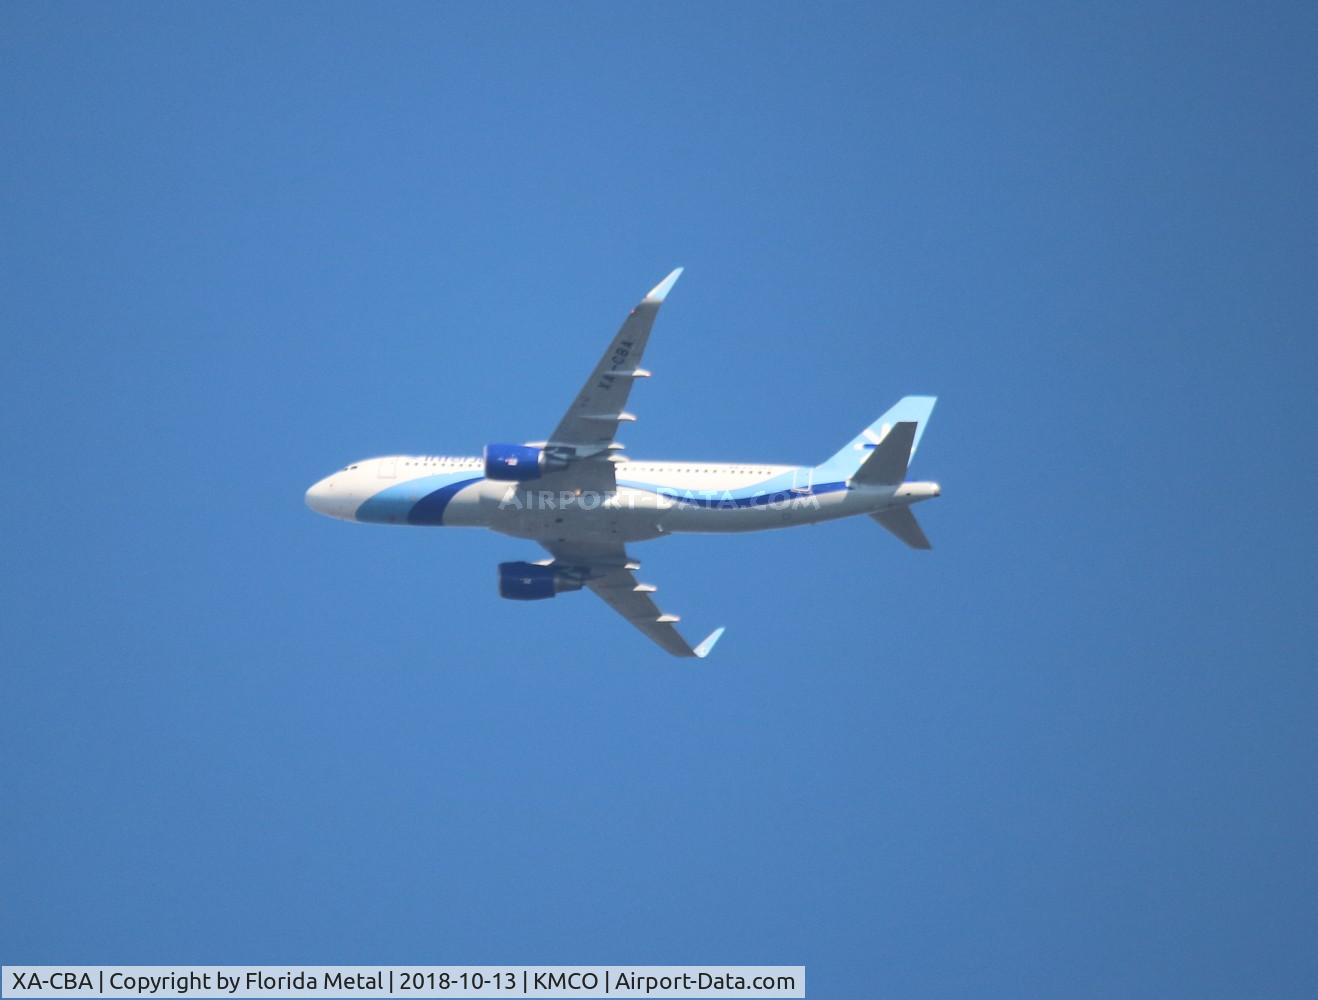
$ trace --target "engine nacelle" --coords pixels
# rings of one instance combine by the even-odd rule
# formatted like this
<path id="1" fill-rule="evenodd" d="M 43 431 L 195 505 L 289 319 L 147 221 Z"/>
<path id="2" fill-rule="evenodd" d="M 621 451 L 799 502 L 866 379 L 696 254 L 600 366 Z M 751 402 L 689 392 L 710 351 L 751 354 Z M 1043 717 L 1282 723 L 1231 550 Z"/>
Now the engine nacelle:
<path id="1" fill-rule="evenodd" d="M 484 449 L 484 476 L 489 480 L 523 482 L 539 478 L 546 473 L 566 468 L 568 460 L 560 453 L 561 449 L 543 449 L 535 446 L 506 444 L 489 444 Z"/>
<path id="2" fill-rule="evenodd" d="M 568 571 L 548 566 L 524 562 L 499 563 L 499 592 L 501 597 L 518 600 L 535 600 L 551 598 L 562 592 L 582 589 L 582 580 Z"/>

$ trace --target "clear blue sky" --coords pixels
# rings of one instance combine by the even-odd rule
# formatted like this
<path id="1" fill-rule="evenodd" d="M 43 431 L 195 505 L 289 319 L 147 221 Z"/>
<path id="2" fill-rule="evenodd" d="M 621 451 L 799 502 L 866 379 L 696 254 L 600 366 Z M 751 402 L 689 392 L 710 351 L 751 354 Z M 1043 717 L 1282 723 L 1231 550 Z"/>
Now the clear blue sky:
<path id="1" fill-rule="evenodd" d="M 0 960 L 11 963 L 354 962 L 806 963 L 813 997 L 1301 997 L 1318 981 L 1315 490 L 1318 12 L 1306 4 L 796 6 L 10 5 L 0 7 L 0 319 L 5 490 L 0 751 Z M 465 454 L 546 434 L 630 306 L 675 264 L 688 268 L 659 319 L 626 443 L 641 457 L 817 462 L 905 393 L 941 397 L 914 471 L 945 488 L 921 513 L 936 550 L 911 553 L 865 519 L 772 535 L 673 539 L 638 547 L 650 578 L 695 632 L 728 626 L 715 657 L 697 666 L 665 658 L 586 594 L 525 606 L 497 598 L 493 566 L 539 550 L 491 533 L 344 525 L 304 509 L 305 486 L 348 460 L 389 452 Z"/>

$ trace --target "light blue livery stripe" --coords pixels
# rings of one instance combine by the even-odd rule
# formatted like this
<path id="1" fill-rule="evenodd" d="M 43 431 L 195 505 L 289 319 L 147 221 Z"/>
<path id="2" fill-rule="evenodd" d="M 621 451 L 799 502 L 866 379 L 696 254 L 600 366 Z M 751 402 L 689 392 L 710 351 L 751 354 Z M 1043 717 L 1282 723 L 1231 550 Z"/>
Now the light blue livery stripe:
<path id="1" fill-rule="evenodd" d="M 618 486 L 651 492 L 693 506 L 724 509 L 756 507 L 840 491 L 848 489 L 845 482 L 817 484 L 807 488 L 781 488 L 770 492 L 764 489 L 764 484 L 730 491 L 720 490 L 684 490 L 672 487 L 629 481 L 619 481 Z"/>
<path id="2" fill-rule="evenodd" d="M 473 478 L 460 473 L 448 473 L 421 477 L 393 485 L 375 494 L 362 503 L 356 512 L 356 519 L 363 522 L 422 525 L 439 525 L 443 523 L 443 514 L 452 498 L 463 488 L 482 481 L 482 477 Z"/>

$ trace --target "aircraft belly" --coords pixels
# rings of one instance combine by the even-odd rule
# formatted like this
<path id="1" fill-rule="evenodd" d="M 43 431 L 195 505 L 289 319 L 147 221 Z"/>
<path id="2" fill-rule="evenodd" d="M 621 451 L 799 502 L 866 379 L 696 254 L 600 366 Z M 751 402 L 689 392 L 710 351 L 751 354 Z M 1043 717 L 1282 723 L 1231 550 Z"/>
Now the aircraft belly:
<path id="1" fill-rule="evenodd" d="M 522 486 L 486 483 L 487 489 L 468 494 L 479 501 L 456 505 L 445 521 L 454 524 L 484 525 L 505 534 L 532 539 L 570 538 L 630 542 L 657 537 L 667 533 L 735 533 L 769 530 L 825 521 L 860 513 L 870 505 L 870 500 L 846 489 L 817 493 L 804 493 L 764 503 L 751 503 L 715 497 L 688 502 L 652 491 L 621 487 L 615 496 L 607 498 L 534 489 L 533 483 Z"/>
<path id="2" fill-rule="evenodd" d="M 815 523 L 848 516 L 860 512 L 849 492 L 839 491 L 820 495 L 808 494 L 770 503 L 739 506 L 730 502 L 706 504 L 678 503 L 662 517 L 661 526 L 667 532 L 713 533 L 762 531 Z"/>
<path id="3" fill-rule="evenodd" d="M 615 542 L 639 541 L 660 536 L 664 530 L 658 526 L 659 509 L 651 502 L 629 505 L 611 499 L 606 501 L 590 496 L 544 495 L 537 491 L 522 490 L 515 494 L 506 494 L 488 513 L 488 524 L 492 529 L 512 536 L 541 540 L 569 540 Z"/>

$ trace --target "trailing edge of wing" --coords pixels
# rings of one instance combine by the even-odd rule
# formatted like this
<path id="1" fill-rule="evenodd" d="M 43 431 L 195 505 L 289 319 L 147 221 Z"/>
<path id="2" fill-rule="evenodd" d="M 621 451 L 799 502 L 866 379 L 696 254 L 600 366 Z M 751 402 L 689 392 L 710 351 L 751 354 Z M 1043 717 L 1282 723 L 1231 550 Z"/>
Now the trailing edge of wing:
<path id="1" fill-rule="evenodd" d="M 635 565 L 620 543 L 566 543 L 542 541 L 542 545 L 554 556 L 554 564 L 586 572 L 585 585 L 621 616 L 663 649 L 675 656 L 703 658 L 708 656 L 725 630 L 720 627 L 693 647 L 675 626 L 679 616 L 663 613 L 651 597 L 657 588 L 638 582 L 634 574 Z"/>
<path id="2" fill-rule="evenodd" d="M 673 656 L 705 658 L 722 635 L 723 628 L 717 629 L 694 647 L 687 640 L 677 629 L 678 616 L 663 613 L 652 598 L 655 588 L 637 583 L 634 573 L 622 567 L 614 566 L 586 580 L 586 586 L 641 632 Z"/>

